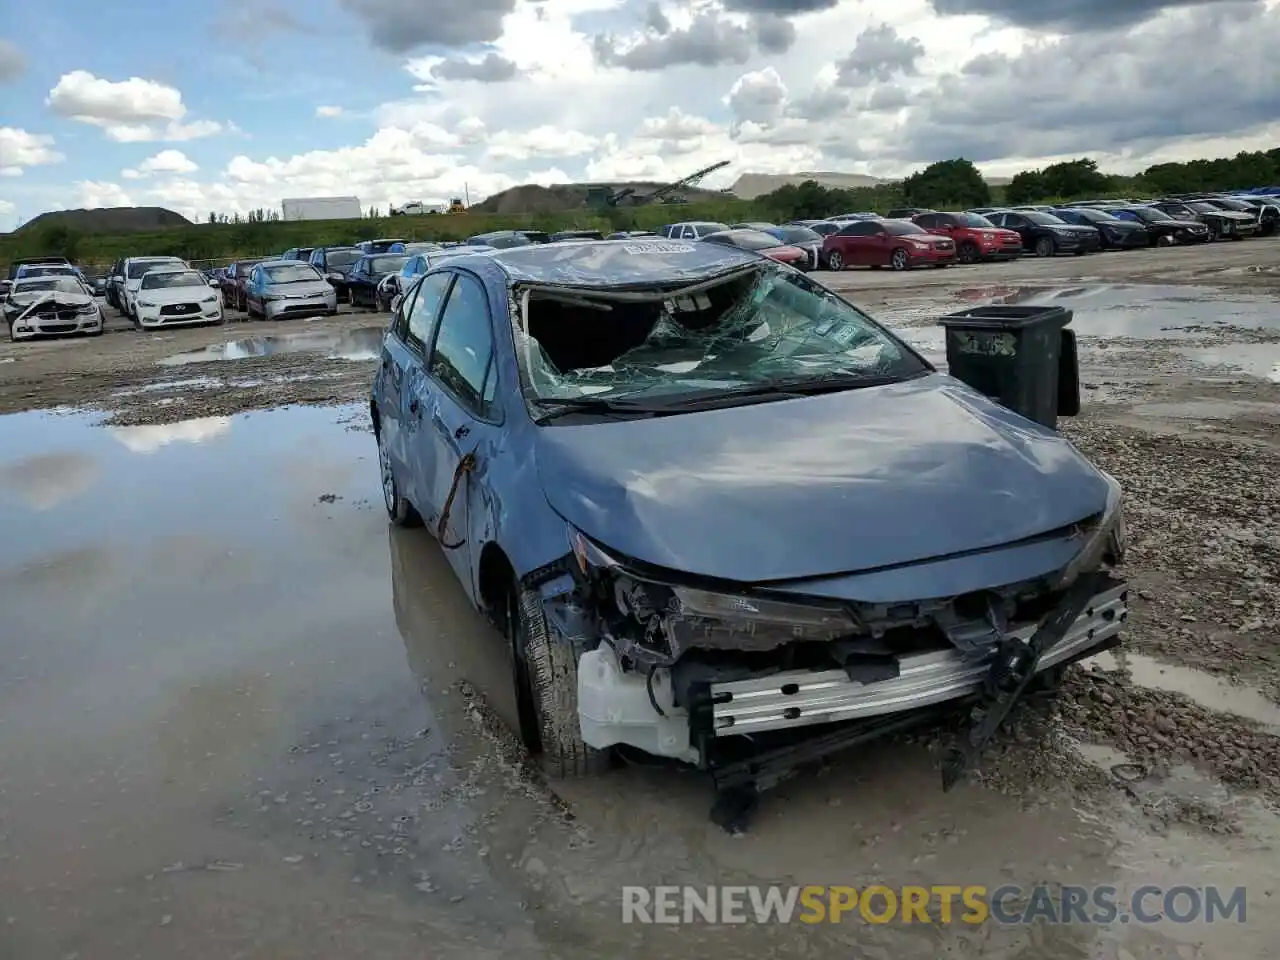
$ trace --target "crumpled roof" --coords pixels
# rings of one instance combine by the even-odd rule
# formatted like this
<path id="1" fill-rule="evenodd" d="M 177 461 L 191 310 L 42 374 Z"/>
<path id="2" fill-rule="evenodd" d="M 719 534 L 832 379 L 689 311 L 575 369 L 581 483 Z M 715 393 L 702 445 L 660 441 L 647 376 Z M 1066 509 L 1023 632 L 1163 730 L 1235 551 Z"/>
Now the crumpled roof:
<path id="1" fill-rule="evenodd" d="M 615 286 L 693 282 L 743 266 L 761 262 L 762 258 L 754 253 L 719 244 L 672 240 L 655 237 L 607 241 L 565 242 L 550 244 L 538 244 L 506 249 L 487 256 L 507 273 L 513 283 L 531 283 L 580 286 Z"/>

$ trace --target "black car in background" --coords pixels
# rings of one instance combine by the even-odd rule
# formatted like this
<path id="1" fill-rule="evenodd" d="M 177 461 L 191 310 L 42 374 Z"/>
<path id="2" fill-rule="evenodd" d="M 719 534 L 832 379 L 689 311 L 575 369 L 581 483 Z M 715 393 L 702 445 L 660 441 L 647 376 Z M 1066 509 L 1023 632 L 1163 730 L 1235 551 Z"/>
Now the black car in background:
<path id="1" fill-rule="evenodd" d="M 1280 218 L 1280 206 L 1274 200 L 1268 201 L 1260 199 L 1237 197 L 1202 197 L 1199 201 L 1221 209 L 1242 212 L 1258 218 L 1259 222 L 1258 235 L 1269 236 L 1276 232 L 1277 222 Z"/>
<path id="2" fill-rule="evenodd" d="M 796 226 L 808 228 L 823 237 L 833 234 L 839 231 L 847 223 L 830 220 L 821 220 L 802 219 L 789 222 L 783 226 Z"/>
<path id="3" fill-rule="evenodd" d="M 297 261 L 307 262 L 315 248 L 303 247 L 295 247 L 287 250 L 280 257 L 281 260 Z"/>
<path id="4" fill-rule="evenodd" d="M 1099 231 L 1095 227 L 1070 224 L 1051 214 L 1038 211 L 1022 211 L 1004 210 L 985 215 L 994 225 L 1015 231 L 1022 237 L 1023 249 L 1044 258 L 1063 253 L 1082 254 L 1099 251 L 1101 243 Z"/>
<path id="5" fill-rule="evenodd" d="M 1115 206 L 1107 207 L 1106 211 L 1121 220 L 1141 224 L 1147 231 L 1153 245 L 1159 245 L 1172 243 L 1187 244 L 1208 242 L 1211 238 L 1208 227 L 1198 220 L 1178 219 L 1163 211 L 1151 206 L 1138 204 L 1121 207 Z"/>
<path id="6" fill-rule="evenodd" d="M 406 254 L 373 254 L 360 257 L 352 266 L 346 277 L 345 289 L 348 303 L 352 306 L 365 305 L 376 308 L 380 307 L 378 296 L 378 287 L 381 281 L 390 274 L 398 273 L 405 265 L 409 258 Z"/>
<path id="7" fill-rule="evenodd" d="M 575 229 L 571 230 L 560 231 L 549 235 L 548 242 L 556 243 L 560 242 L 578 240 L 603 240 L 604 238 L 602 231 L 596 230 L 580 230 Z"/>
<path id="8" fill-rule="evenodd" d="M 1237 211 L 1220 209 L 1202 201 L 1161 200 L 1151 206 L 1179 219 L 1191 219 L 1198 220 L 1206 225 L 1212 239 L 1242 239 L 1258 232 L 1259 226 L 1257 218 L 1251 215 Z"/>
<path id="9" fill-rule="evenodd" d="M 1145 248 L 1152 244 L 1152 238 L 1143 224 L 1117 218 L 1105 210 L 1093 208 L 1057 208 L 1053 214 L 1068 223 L 1083 226 L 1092 226 L 1098 230 L 1101 248 L 1105 250 Z"/>
<path id="10" fill-rule="evenodd" d="M 823 235 L 812 228 L 796 224 L 763 227 L 761 231 L 776 238 L 780 243 L 796 247 L 808 253 L 810 258 L 807 269 L 818 269 L 824 266 L 822 261 Z"/>
<path id="11" fill-rule="evenodd" d="M 550 236 L 545 233 L 533 231 L 513 230 L 502 230 L 471 236 L 464 242 L 468 245 L 475 246 L 485 246 L 497 249 L 505 249 L 533 244 L 550 242 Z"/>
<path id="12" fill-rule="evenodd" d="M 338 246 L 336 247 L 321 247 L 313 250 L 308 261 L 314 267 L 333 285 L 340 301 L 346 292 L 348 274 L 357 261 L 365 255 L 359 249 L 352 246 Z"/>
<path id="13" fill-rule="evenodd" d="M 886 215 L 886 219 L 894 219 L 909 220 L 919 215 L 938 212 L 930 208 L 905 207 L 890 209 Z"/>

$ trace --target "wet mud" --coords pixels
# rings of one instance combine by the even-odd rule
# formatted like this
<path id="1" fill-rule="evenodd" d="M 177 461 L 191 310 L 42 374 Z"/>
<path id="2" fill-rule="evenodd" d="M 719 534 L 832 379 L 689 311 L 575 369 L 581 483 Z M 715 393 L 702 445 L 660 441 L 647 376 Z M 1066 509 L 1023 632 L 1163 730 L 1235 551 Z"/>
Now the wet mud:
<path id="1" fill-rule="evenodd" d="M 0 418 L 0 958 L 25 958 L 608 957 L 953 957 L 1139 960 L 1272 956 L 1280 924 L 1267 910 L 1280 882 L 1280 506 L 1280 392 L 1266 365 L 1280 339 L 1280 305 L 1239 252 L 1263 241 L 1227 246 L 1214 277 L 1246 277 L 1226 290 L 1144 276 L 1074 281 L 1071 271 L 1118 270 L 1129 254 L 1017 266 L 1008 283 L 978 286 L 961 271 L 928 271 L 926 290 L 875 277 L 856 300 L 942 361 L 936 316 L 986 300 L 1038 298 L 1071 307 L 1081 339 L 1086 409 L 1064 432 L 1126 487 L 1132 612 L 1124 647 L 1071 670 L 1058 696 L 1023 705 L 976 775 L 948 795 L 939 790 L 938 762 L 955 729 L 948 724 L 840 755 L 769 793 L 747 835 L 733 838 L 710 823 L 711 786 L 697 771 L 624 765 L 593 781 L 547 782 L 510 732 L 516 711 L 503 639 L 472 610 L 430 533 L 387 527 L 364 400 L 381 318 L 345 315 L 313 322 L 105 336 L 98 366 L 67 360 L 81 342 L 42 344 L 0 370 L 0 409 L 34 409 Z M 1248 922 L 1083 925 L 917 924 L 622 924 L 623 885 L 831 884 L 1216 885 L 1248 888 Z"/>

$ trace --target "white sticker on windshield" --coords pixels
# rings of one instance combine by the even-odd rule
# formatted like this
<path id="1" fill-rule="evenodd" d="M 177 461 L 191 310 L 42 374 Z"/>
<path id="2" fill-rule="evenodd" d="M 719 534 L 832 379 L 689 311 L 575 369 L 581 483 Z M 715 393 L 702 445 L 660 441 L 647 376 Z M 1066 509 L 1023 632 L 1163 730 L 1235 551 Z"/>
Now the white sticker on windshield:
<path id="1" fill-rule="evenodd" d="M 653 254 L 690 253 L 695 252 L 695 248 L 692 244 L 666 241 L 668 242 L 654 242 L 630 244 L 624 245 L 623 249 L 626 253 L 634 255 Z"/>
<path id="2" fill-rule="evenodd" d="M 848 345 L 857 336 L 858 328 L 852 324 L 841 324 L 826 334 L 829 338 L 842 345 Z"/>

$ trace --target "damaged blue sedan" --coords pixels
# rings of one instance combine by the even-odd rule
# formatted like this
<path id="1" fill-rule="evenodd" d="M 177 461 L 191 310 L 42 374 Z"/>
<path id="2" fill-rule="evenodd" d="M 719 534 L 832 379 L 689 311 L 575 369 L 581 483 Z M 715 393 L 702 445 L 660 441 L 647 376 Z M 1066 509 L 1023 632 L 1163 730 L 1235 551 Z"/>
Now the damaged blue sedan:
<path id="1" fill-rule="evenodd" d="M 1067 440 L 942 372 L 850 303 L 798 271 L 735 247 L 631 237 L 623 240 L 528 246 L 442 261 L 406 292 L 385 337 L 370 401 L 386 507 L 396 525 L 426 524 L 443 546 L 463 587 L 507 639 L 524 741 L 554 776 L 595 772 L 620 748 L 699 765 L 725 785 L 763 789 L 795 764 L 971 702 L 991 712 L 1030 685 L 1049 683 L 1062 666 L 1116 643 L 1126 612 L 1126 585 L 1109 572 L 1125 551 L 1120 488 Z"/>

